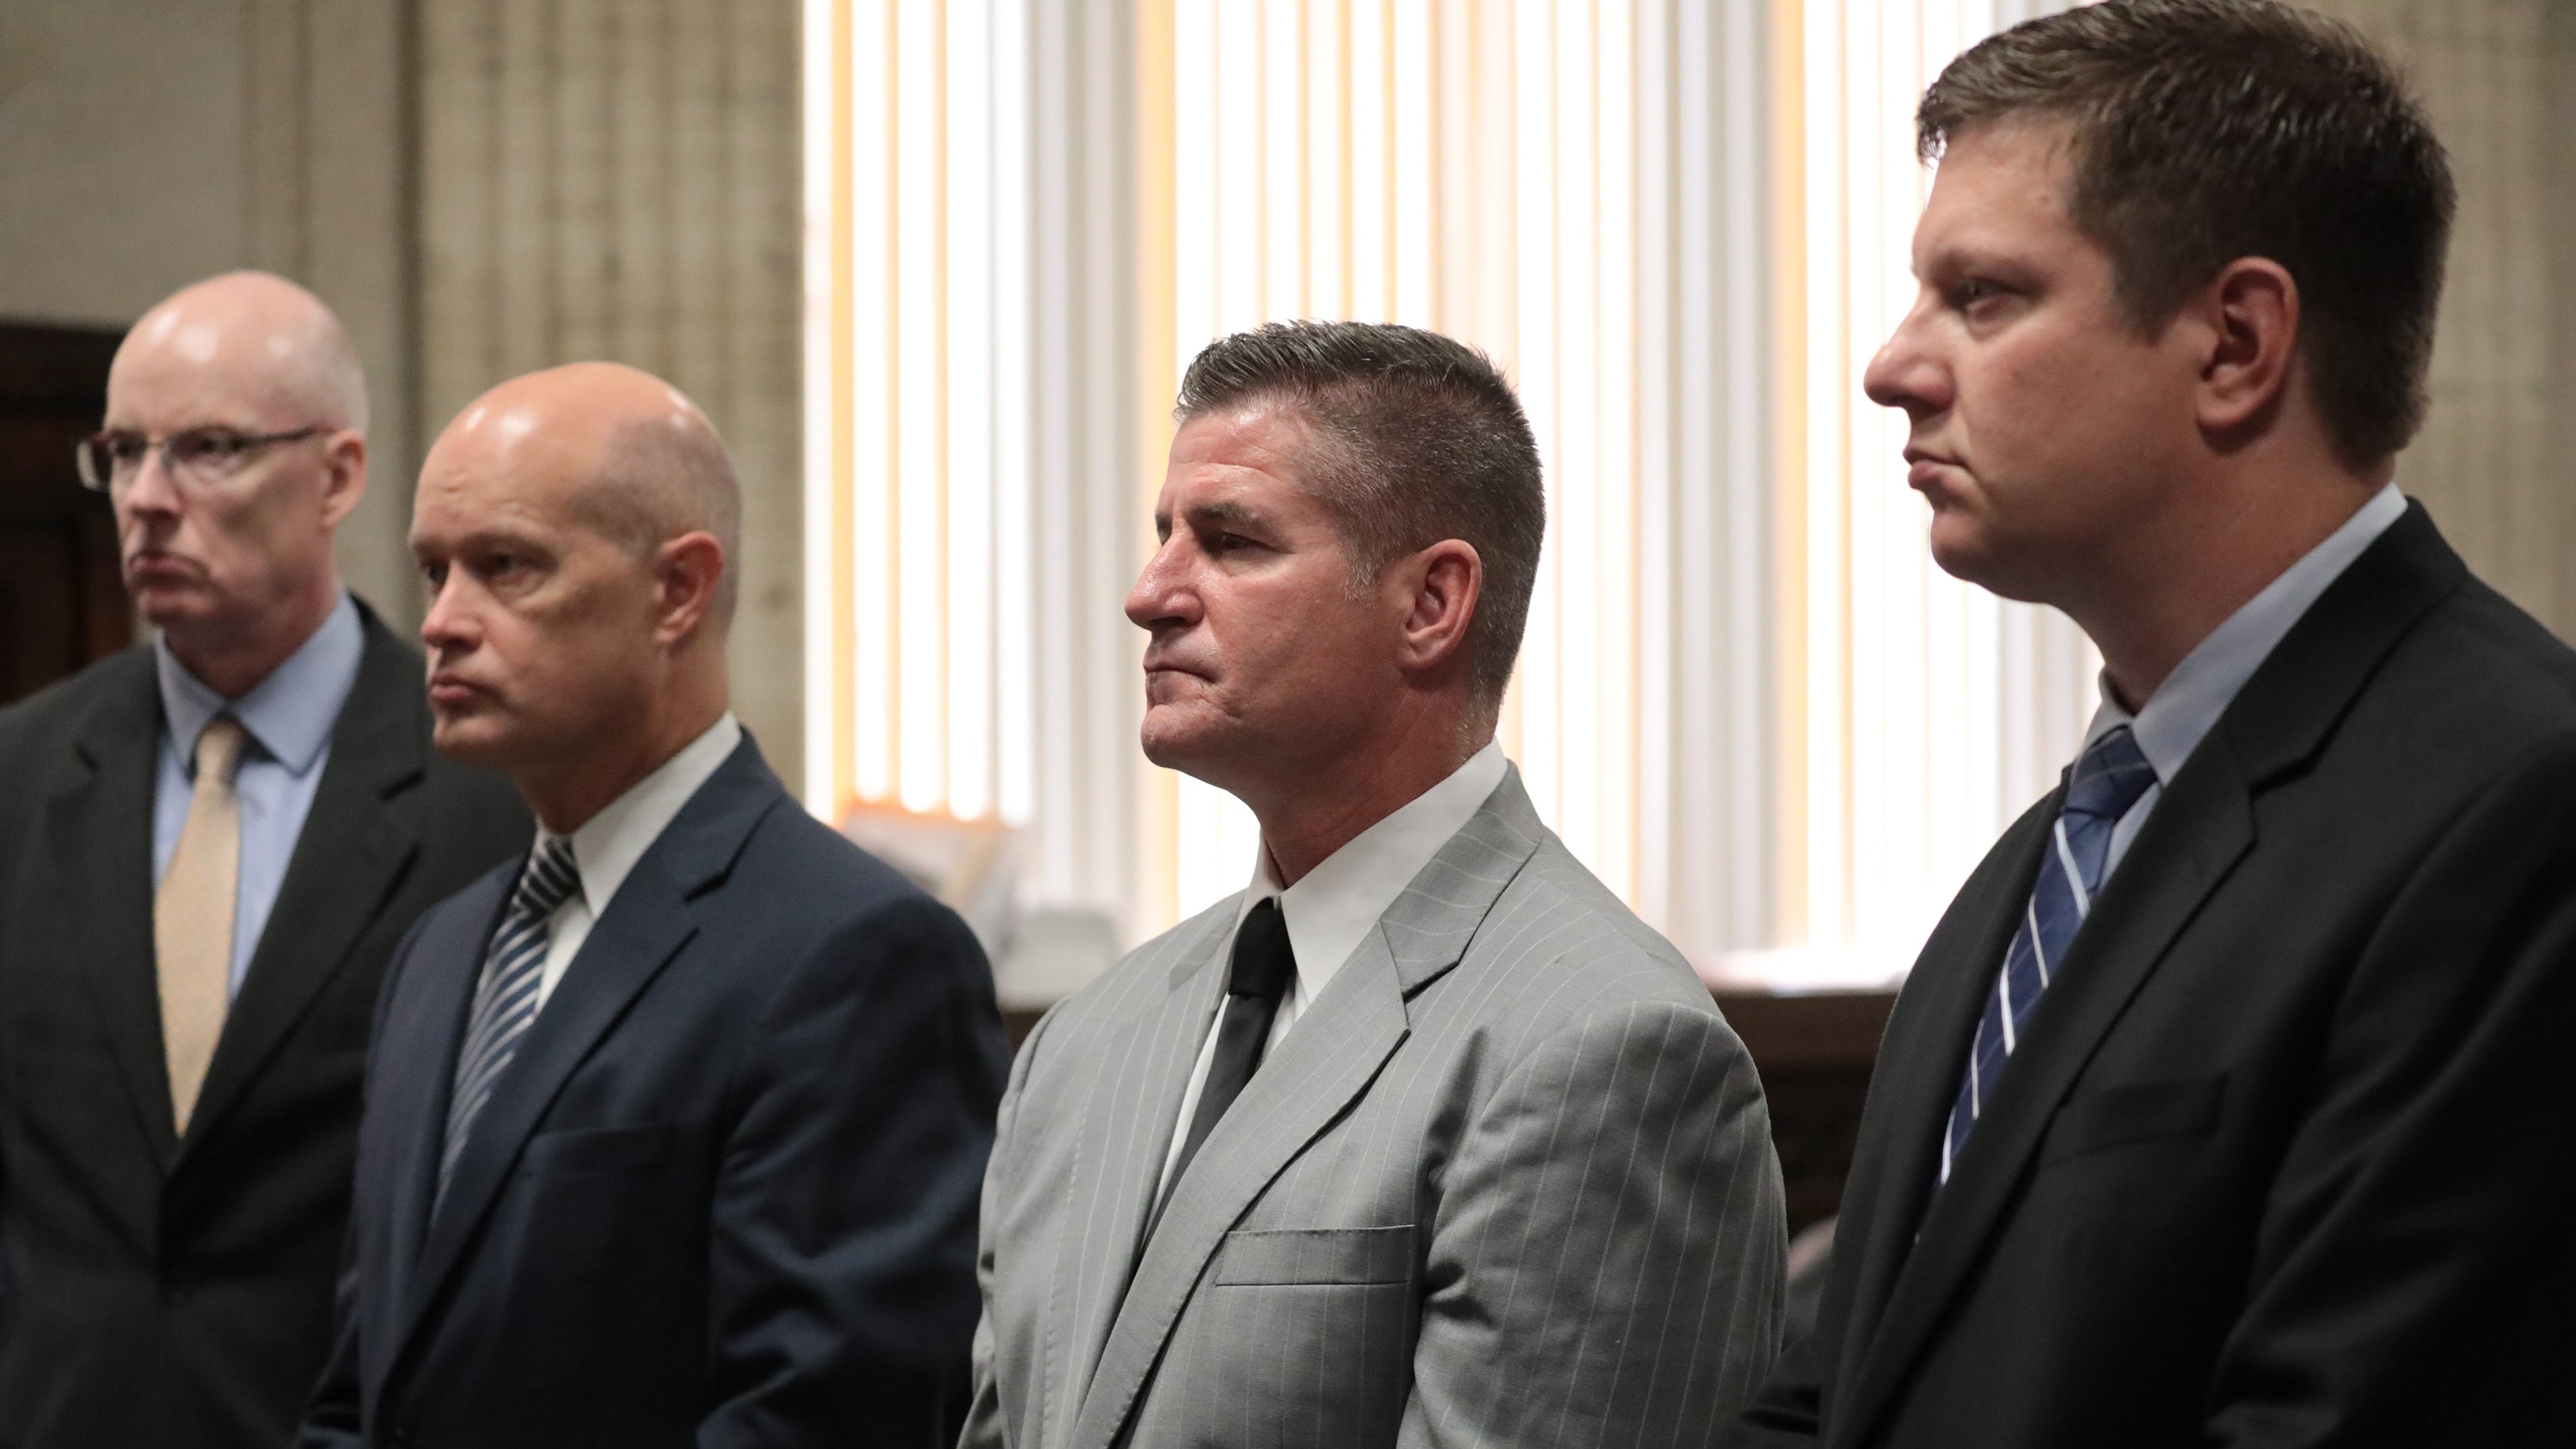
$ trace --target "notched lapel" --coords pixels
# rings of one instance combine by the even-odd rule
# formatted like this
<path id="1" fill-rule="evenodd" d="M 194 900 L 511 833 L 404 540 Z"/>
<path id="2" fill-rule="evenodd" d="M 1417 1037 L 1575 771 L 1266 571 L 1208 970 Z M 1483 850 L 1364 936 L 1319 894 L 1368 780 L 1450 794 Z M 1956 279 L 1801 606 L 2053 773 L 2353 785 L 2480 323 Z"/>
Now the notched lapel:
<path id="1" fill-rule="evenodd" d="M 2001 841 L 1933 933 L 1908 979 L 1886 1030 L 1843 1203 L 1847 1221 L 1871 1224 L 1867 1238 L 1854 1237 L 1853 1288 L 1837 1381 L 1847 1387 L 1853 1380 L 1899 1273 L 1914 1250 L 1920 1215 L 1977 1018 L 2026 901 L 2062 797 L 2062 788 L 2032 808 Z"/>
<path id="2" fill-rule="evenodd" d="M 747 735 L 636 864 L 593 928 L 500 1076 L 460 1155 L 444 1201 L 432 1213 L 404 1320 L 403 1345 L 417 1339 L 428 1309 L 463 1258 L 531 1136 L 568 1080 L 640 996 L 697 935 L 696 899 L 725 882 L 754 830 L 770 810 L 787 805 L 787 796 Z M 430 1136 L 444 1133 L 444 1088 L 438 1119 L 423 1126 Z M 454 1047 L 442 1064 L 452 1075 Z M 473 946 L 479 973 L 482 941 Z"/>
<path id="3" fill-rule="evenodd" d="M 412 1304 L 415 1314 L 434 1298 L 515 1166 L 522 1149 L 564 1085 L 640 993 L 696 934 L 696 924 L 669 880 L 648 853 L 586 939 L 497 1082 L 459 1157 L 445 1197 L 430 1217 Z M 443 1110 L 430 1133 L 443 1133 Z"/>
<path id="4" fill-rule="evenodd" d="M 72 779 L 48 802 L 48 834 L 81 957 L 75 967 L 94 1001 L 156 1169 L 167 1172 L 176 1140 L 160 1015 L 154 930 L 153 810 L 160 728 L 159 700 L 147 657 L 125 688 L 90 713 L 73 745 Z"/>
<path id="5" fill-rule="evenodd" d="M 1089 1385 L 1138 1263 L 1138 1249 L 1188 1080 L 1224 992 L 1226 948 L 1232 937 L 1232 912 L 1221 903 L 1187 940 L 1174 943 L 1175 961 L 1164 982 L 1142 994 L 1147 1004 L 1110 1029 L 1097 1049 L 1101 1068 L 1087 1081 L 1067 1221 L 1082 1224 L 1079 1244 L 1055 1255 L 1051 1301 L 1062 1316 L 1050 1337 L 1061 1360 L 1048 1365 L 1053 1384 Z"/>
<path id="6" fill-rule="evenodd" d="M 374 1331 L 408 1324 L 421 1297 L 413 1291 L 427 1238 L 450 1090 L 485 947 L 496 930 L 510 888 L 525 868 L 523 852 L 435 911 L 412 946 L 400 974 L 385 984 L 394 995 L 380 1013 L 380 1025 L 400 1021 L 373 1041 L 368 1072 L 367 1124 L 360 1143 L 361 1211 L 370 1200 L 368 1185 L 380 1190 L 388 1225 L 386 1309 L 369 1308 L 368 1381 L 381 1384 L 401 1341 L 395 1334 Z M 382 1147 L 395 1149 L 386 1161 L 370 1156 Z"/>
<path id="7" fill-rule="evenodd" d="M 1478 928 L 1547 835 L 1514 767 L 1471 819 L 1426 865 L 1257 1072 L 1202 1146 L 1145 1246 L 1080 1403 L 1071 1449 L 1108 1449 L 1122 1432 L 1179 1316 L 1225 1236 L 1286 1166 L 1362 1097 L 1410 1033 L 1410 998 L 1462 960 Z M 1185 1040 L 1154 1055 L 1180 1063 L 1165 1120 L 1176 1117 L 1178 1097 L 1206 1032 L 1219 981 Z M 1135 1171 L 1149 1193 L 1170 1135 L 1147 1134 L 1157 1145 L 1152 1167 Z M 1175 985 L 1198 978 L 1175 968 Z"/>
<path id="8" fill-rule="evenodd" d="M 1406 1006 L 1395 958 L 1381 929 L 1339 972 L 1266 1060 L 1197 1152 L 1145 1247 L 1082 1401 L 1071 1439 L 1072 1449 L 1107 1449 L 1116 1441 L 1184 1306 L 1223 1238 L 1279 1172 L 1363 1093 L 1407 1034 Z"/>
<path id="9" fill-rule="evenodd" d="M 1923 1216 L 1921 1235 L 1896 1278 L 1879 1329 L 1852 1385 L 1848 1415 L 1837 1427 L 1836 1442 L 1857 1442 L 1927 1340 L 2023 1181 L 2049 1120 L 2107 1034 L 2181 933 L 2256 841 L 2250 796 L 2240 764 L 2221 735 L 2213 731 L 2176 779 L 2132 845 L 2128 866 L 2114 874 L 2024 1029 L 2023 1038 L 1951 1174 Z"/>

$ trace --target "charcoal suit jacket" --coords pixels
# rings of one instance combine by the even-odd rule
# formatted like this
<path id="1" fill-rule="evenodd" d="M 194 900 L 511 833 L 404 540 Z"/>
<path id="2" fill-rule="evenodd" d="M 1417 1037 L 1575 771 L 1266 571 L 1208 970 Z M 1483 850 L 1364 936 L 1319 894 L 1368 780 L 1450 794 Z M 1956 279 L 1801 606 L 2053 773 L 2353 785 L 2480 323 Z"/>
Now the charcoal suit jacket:
<path id="1" fill-rule="evenodd" d="M 450 1088 L 483 958 L 526 852 L 425 914 L 389 969 L 370 1071 L 340 1333 L 304 1430 L 306 1446 L 470 1446 L 474 1449 L 653 1449 L 657 1446 L 933 1446 L 954 1437 L 975 1313 L 975 1202 L 1007 1061 L 986 958 L 956 914 L 810 816 L 786 794 L 747 736 L 656 839 L 613 895 L 499 1078 L 441 1197 L 437 1186 Z"/>
<path id="2" fill-rule="evenodd" d="M 134 647 L 0 713 L 0 1254 L 0 1445 L 271 1449 L 289 1441 L 329 1342 L 368 1030 L 385 961 L 422 910 L 526 845 L 530 819 L 504 780 L 443 762 L 432 751 L 421 658 L 361 604 L 362 658 L 271 913 L 227 1017 L 187 1133 L 175 1135 L 160 1024 L 154 938 L 153 808 L 163 714 L 152 649 Z"/>
<path id="3" fill-rule="evenodd" d="M 1772 1446 L 2477 1445 L 2564 1444 L 2576 1413 L 2576 896 L 2576 655 L 2467 572 L 2417 504 L 2360 556 L 2284 637 L 2172 780 L 2058 965 L 1946 1186 L 1934 1187 L 1940 1145 L 1978 1016 L 2031 890 L 2062 795 L 2045 798 L 2003 836 L 1932 934 L 1886 1028 L 1816 1329 L 1786 1353 L 1736 1442 Z"/>

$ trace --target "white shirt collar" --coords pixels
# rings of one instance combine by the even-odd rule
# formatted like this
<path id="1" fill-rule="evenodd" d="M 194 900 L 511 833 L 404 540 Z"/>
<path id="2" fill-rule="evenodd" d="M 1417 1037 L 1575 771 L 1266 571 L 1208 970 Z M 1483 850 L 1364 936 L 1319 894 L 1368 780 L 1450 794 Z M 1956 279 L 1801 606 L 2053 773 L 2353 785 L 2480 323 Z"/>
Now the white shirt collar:
<path id="1" fill-rule="evenodd" d="M 2133 716 L 2116 701 L 2106 671 L 2101 682 L 2101 702 L 2085 736 L 2085 747 L 2114 728 L 2127 723 L 2161 784 L 2170 782 L 2257 668 L 2335 580 L 2405 512 L 2407 501 L 2392 480 L 2337 529 L 2241 607 L 2189 653 Z"/>
<path id="2" fill-rule="evenodd" d="M 1299 998 L 1310 1002 L 1365 941 L 1381 917 L 1448 841 L 1465 827 L 1501 783 L 1509 765 L 1497 742 L 1489 742 L 1450 776 L 1360 833 L 1292 885 L 1283 888 L 1275 876 L 1266 845 L 1258 851 L 1253 881 L 1240 900 L 1237 925 L 1261 899 L 1278 898 L 1296 962 Z"/>
<path id="3" fill-rule="evenodd" d="M 737 718 L 729 711 L 711 727 L 571 833 L 583 899 L 594 920 L 602 917 L 623 881 L 684 806 L 735 750 L 744 735 Z M 537 834 L 540 847 L 553 836 L 541 826 Z"/>

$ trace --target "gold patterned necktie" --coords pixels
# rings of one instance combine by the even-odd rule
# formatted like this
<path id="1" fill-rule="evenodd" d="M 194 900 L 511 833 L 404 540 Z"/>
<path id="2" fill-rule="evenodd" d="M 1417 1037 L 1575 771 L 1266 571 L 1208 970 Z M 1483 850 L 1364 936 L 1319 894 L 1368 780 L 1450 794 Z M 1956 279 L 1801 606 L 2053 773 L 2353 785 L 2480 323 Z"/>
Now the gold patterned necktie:
<path id="1" fill-rule="evenodd" d="M 156 896 L 154 925 L 161 1018 L 176 1132 L 185 1134 L 228 1010 L 240 852 L 239 811 L 233 782 L 245 739 L 242 725 L 224 714 L 211 720 L 196 740 L 194 785 L 188 814 Z"/>

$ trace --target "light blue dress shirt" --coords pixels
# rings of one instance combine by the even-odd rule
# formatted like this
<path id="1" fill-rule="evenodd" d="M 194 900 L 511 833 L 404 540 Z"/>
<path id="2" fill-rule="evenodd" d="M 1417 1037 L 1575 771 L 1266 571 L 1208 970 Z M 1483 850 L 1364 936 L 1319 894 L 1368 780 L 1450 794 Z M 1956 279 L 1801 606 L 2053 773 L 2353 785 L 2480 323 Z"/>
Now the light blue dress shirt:
<path id="1" fill-rule="evenodd" d="M 2241 607 L 2188 654 L 2134 715 L 2117 701 L 2106 673 L 2101 682 L 2101 703 L 2085 734 L 2084 748 L 2114 728 L 2127 724 L 2157 778 L 2115 825 L 2102 873 L 2106 882 L 2170 782 L 2256 670 L 2323 593 L 2406 511 L 2406 501 L 2393 480 L 2335 531 Z"/>
<path id="2" fill-rule="evenodd" d="M 354 603 L 345 592 L 319 629 L 267 677 L 238 699 L 229 701 L 192 675 L 161 640 L 155 644 L 164 717 L 155 799 L 153 846 L 155 888 L 168 868 L 192 802 L 195 750 L 199 735 L 218 714 L 228 712 L 241 722 L 248 738 L 234 779 L 241 837 L 229 985 L 237 995 L 277 896 L 324 769 L 333 728 L 357 677 L 365 641 Z"/>

